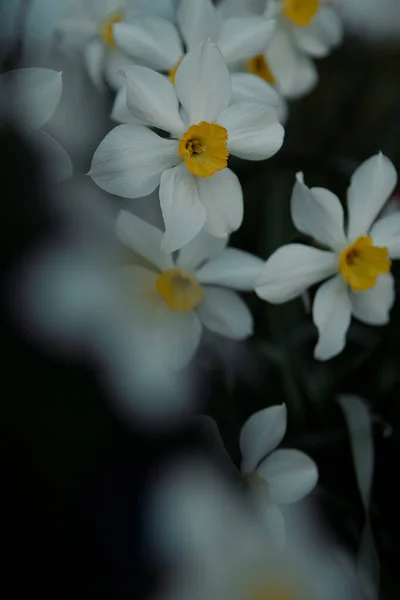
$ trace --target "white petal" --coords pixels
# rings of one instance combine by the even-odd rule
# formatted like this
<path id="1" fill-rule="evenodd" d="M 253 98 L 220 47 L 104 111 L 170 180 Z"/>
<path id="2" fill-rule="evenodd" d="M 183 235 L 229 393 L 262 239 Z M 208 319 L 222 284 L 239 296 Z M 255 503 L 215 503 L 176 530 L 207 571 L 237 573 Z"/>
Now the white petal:
<path id="1" fill-rule="evenodd" d="M 381 153 L 379 153 L 365 161 L 357 168 L 352 177 L 350 186 L 348 190 L 348 214 L 349 218 L 348 233 L 349 240 L 353 240 L 362 235 L 366 235 L 374 220 L 391 194 L 397 182 L 397 173 L 391 161 Z"/>
<path id="2" fill-rule="evenodd" d="M 222 288 L 208 286 L 204 288 L 204 299 L 201 304 L 197 307 L 197 311 L 203 323 L 208 329 L 225 337 L 238 340 L 249 337 L 253 331 L 253 322 L 251 313 L 242 299 L 234 292 L 230 290 Z"/>
<path id="3" fill-rule="evenodd" d="M 230 169 L 226 168 L 209 178 L 196 177 L 200 198 L 206 210 L 206 220 L 205 227 L 210 234 L 219 237 L 225 237 L 240 227 L 243 219 L 243 197 L 240 183 L 236 175 Z"/>
<path id="4" fill-rule="evenodd" d="M 350 297 L 351 300 L 352 314 L 361 321 L 373 325 L 383 325 L 389 323 L 389 312 L 394 303 L 395 297 L 394 277 L 389 273 L 378 277 L 376 285 L 372 289 L 365 291 L 361 291 L 357 293 L 351 292 Z"/>
<path id="5" fill-rule="evenodd" d="M 395 259 L 400 259 L 400 212 L 397 212 L 382 218 L 375 222 L 371 229 L 370 234 L 373 239 L 374 244 L 378 246 L 383 246 L 388 248 L 390 258 Z"/>
<path id="6" fill-rule="evenodd" d="M 34 132 L 33 140 L 34 144 L 38 147 L 38 151 L 43 155 L 46 170 L 50 179 L 55 182 L 60 182 L 72 177 L 73 171 L 73 167 L 72 162 L 68 154 L 56 140 L 44 131 L 39 130 Z"/>
<path id="7" fill-rule="evenodd" d="M 250 416 L 243 426 L 240 433 L 240 448 L 242 456 L 241 473 L 249 473 L 254 472 L 258 464 L 273 450 L 277 447 L 282 440 L 285 434 L 287 425 L 287 411 L 285 403 L 280 405 L 272 406 L 257 412 Z"/>
<path id="8" fill-rule="evenodd" d="M 298 501 L 311 492 L 318 480 L 318 470 L 316 465 L 312 459 L 302 452 L 292 449 L 278 449 L 263 461 L 257 469 L 257 473 L 265 479 L 268 485 L 269 495 L 269 499 L 271 503 L 282 504 L 288 504 Z"/>
<path id="9" fill-rule="evenodd" d="M 204 206 L 200 200 L 196 183 L 194 176 L 188 171 L 185 164 L 183 163 L 174 168 L 164 172 L 161 178 L 160 189 L 160 200 L 161 208 L 165 225 L 165 232 L 162 242 L 162 248 L 164 252 L 172 252 L 182 247 L 193 239 L 197 235 L 204 225 L 206 216 Z"/>
<path id="10" fill-rule="evenodd" d="M 335 250 L 341 249 L 346 243 L 346 238 L 344 234 L 344 222 L 343 209 L 337 196 L 328 190 L 323 188 L 309 188 L 303 183 L 302 175 L 298 173 L 296 179 L 291 198 L 291 214 L 294 225 L 299 231 L 308 235 L 323 244 Z"/>
<path id="11" fill-rule="evenodd" d="M 170 71 L 184 53 L 178 31 L 172 23 L 165 19 L 157 17 L 149 17 L 141 16 L 135 18 L 132 23 L 121 22 L 114 25 L 113 30 L 115 42 L 122 52 L 140 64 L 144 65 L 157 71 Z"/>
<path id="12" fill-rule="evenodd" d="M 83 51 L 85 64 L 90 77 L 93 83 L 98 90 L 103 91 L 105 88 L 104 76 L 105 72 L 105 63 L 106 49 L 99 39 L 95 38 L 86 44 Z"/>
<path id="13" fill-rule="evenodd" d="M 220 26 L 219 15 L 214 6 L 211 0 L 185 0 L 180 2 L 177 18 L 180 29 L 187 48 L 190 50 L 202 42 L 209 39 L 216 42 L 218 31 Z"/>
<path id="14" fill-rule="evenodd" d="M 170 254 L 162 252 L 161 247 L 161 242 L 163 233 L 157 228 L 125 210 L 121 210 L 118 215 L 116 222 L 116 232 L 120 241 L 130 247 L 136 253 L 143 257 L 163 271 L 173 267 L 173 262 Z"/>
<path id="15" fill-rule="evenodd" d="M 207 41 L 200 44 L 185 55 L 176 73 L 175 80 L 175 89 L 179 99 L 188 114 L 192 124 L 196 124 L 202 121 L 212 122 L 216 120 L 223 109 L 229 105 L 231 98 L 231 86 L 229 72 L 219 49 L 214 43 Z"/>
<path id="16" fill-rule="evenodd" d="M 332 275 L 337 270 L 337 257 L 335 253 L 323 251 L 301 244 L 290 244 L 277 249 L 266 262 L 255 287 L 256 293 L 262 298 L 272 303 L 283 303 L 300 295 L 310 286 Z"/>
<path id="17" fill-rule="evenodd" d="M 278 506 L 269 503 L 259 496 L 256 499 L 259 517 L 261 520 L 268 538 L 277 549 L 283 549 L 285 542 L 285 520 L 281 510 Z"/>
<path id="18" fill-rule="evenodd" d="M 280 98 L 274 87 L 270 85 L 262 79 L 254 74 L 242 72 L 231 73 L 232 97 L 232 102 L 241 102 L 245 101 L 252 102 L 259 102 L 267 104 L 277 109 L 280 103 Z"/>
<path id="19" fill-rule="evenodd" d="M 124 67 L 123 71 L 126 75 L 127 89 L 127 104 L 128 108 L 135 117 L 150 125 L 164 130 L 178 136 L 184 133 L 184 126 L 179 114 L 179 103 L 173 86 L 167 77 L 146 67 L 139 66 L 134 66 Z"/>
<path id="20" fill-rule="evenodd" d="M 194 271 L 205 261 L 211 258 L 216 257 L 221 253 L 226 246 L 228 241 L 228 237 L 220 238 L 213 236 L 203 229 L 195 238 L 181 249 L 176 263 L 185 270 Z"/>
<path id="21" fill-rule="evenodd" d="M 136 198 L 148 195 L 159 185 L 162 172 L 178 163 L 178 142 L 164 139 L 148 129 L 139 125 L 120 125 L 111 131 L 100 144 L 94 154 L 89 174 L 98 186 L 113 194 L 128 198 Z"/>
<path id="22" fill-rule="evenodd" d="M 60 101 L 62 92 L 62 73 L 46 68 L 24 68 L 7 72 L 0 76 L 0 84 L 2 95 L 2 99 L 10 99 L 12 103 L 12 107 L 18 118 L 27 126 L 38 128 L 42 127 L 53 115 Z"/>
<path id="23" fill-rule="evenodd" d="M 228 130 L 228 142 L 227 147 L 229 151 L 236 156 L 250 160 L 262 160 L 271 156 L 277 152 L 282 145 L 284 136 L 284 130 L 278 119 L 278 114 L 276 109 L 263 103 L 244 102 L 233 104 L 224 110 L 220 115 L 218 122 Z"/>
<path id="24" fill-rule="evenodd" d="M 295 40 L 299 46 L 305 53 L 315 57 L 324 57 L 330 52 L 331 48 L 338 45 L 342 41 L 343 33 L 343 29 L 341 21 L 338 15 L 330 7 L 322 6 L 313 20 L 308 27 L 293 27 L 292 30 Z"/>
<path id="25" fill-rule="evenodd" d="M 218 35 L 217 42 L 223 56 L 227 63 L 247 60 L 259 54 L 265 49 L 275 30 L 275 21 L 264 19 L 254 16 L 244 17 L 230 18 L 223 21 Z"/>
<path id="26" fill-rule="evenodd" d="M 314 351 L 314 358 L 321 360 L 327 360 L 335 356 L 341 352 L 345 346 L 346 342 L 346 335 L 351 319 L 351 304 L 348 287 L 341 275 L 337 275 L 319 287 L 315 296 L 313 307 L 313 320 L 318 329 L 319 339 Z"/>
<path id="27" fill-rule="evenodd" d="M 288 33 L 282 27 L 278 27 L 268 47 L 265 56 L 272 72 L 276 80 L 279 91 L 287 98 L 296 98 L 304 95 L 314 88 L 318 79 L 318 74 L 313 62 L 294 45 Z"/>
<path id="28" fill-rule="evenodd" d="M 201 323 L 195 311 L 182 312 L 170 310 L 162 297 L 156 290 L 156 284 L 157 274 L 140 267 L 128 267 L 123 270 L 131 300 L 136 316 L 142 326 L 146 336 L 146 353 L 151 357 L 151 349 L 154 348 L 153 354 L 159 360 L 163 360 L 169 367 L 180 368 L 184 366 L 191 360 L 199 345 L 202 331 Z"/>
<path id="29" fill-rule="evenodd" d="M 135 63 L 117 50 L 111 52 L 107 52 L 104 63 L 104 77 L 109 86 L 114 90 L 117 91 L 122 87 L 126 87 L 126 80 L 124 75 L 120 69 Z"/>
<path id="30" fill-rule="evenodd" d="M 123 85 L 118 91 L 115 98 L 111 114 L 111 118 L 115 121 L 122 124 L 132 123 L 141 124 L 132 114 L 127 105 L 127 88 Z"/>
<path id="31" fill-rule="evenodd" d="M 258 257 L 246 252 L 233 248 L 227 248 L 216 257 L 208 261 L 196 271 L 196 278 L 200 283 L 207 284 L 214 284 L 228 287 L 238 290 L 249 291 L 254 289 L 255 282 L 260 274 L 264 261 Z"/>
<path id="32" fill-rule="evenodd" d="M 202 331 L 202 326 L 199 318 L 195 311 L 191 311 L 183 312 L 170 310 L 165 303 L 162 307 L 158 306 L 152 317 L 152 321 L 149 327 L 153 340 L 155 348 L 163 348 L 163 354 L 168 365 L 174 368 L 181 368 L 187 365 L 193 357 L 200 343 Z"/>

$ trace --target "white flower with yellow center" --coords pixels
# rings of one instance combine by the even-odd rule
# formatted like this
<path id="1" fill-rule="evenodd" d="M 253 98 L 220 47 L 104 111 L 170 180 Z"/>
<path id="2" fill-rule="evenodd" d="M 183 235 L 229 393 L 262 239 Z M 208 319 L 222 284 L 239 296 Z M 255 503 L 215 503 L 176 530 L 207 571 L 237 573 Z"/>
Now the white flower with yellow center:
<path id="1" fill-rule="evenodd" d="M 62 73 L 46 68 L 35 68 L 31 67 L 13 70 L 0 75 L 0 110 L 16 119 L 19 124 L 23 126 L 25 135 L 31 136 L 32 142 L 44 159 L 44 166 L 48 168 L 48 176 L 54 181 L 62 181 L 72 176 L 73 169 L 71 160 L 67 153 L 55 139 L 42 129 L 52 118 L 59 104 L 62 94 Z"/>
<path id="2" fill-rule="evenodd" d="M 231 105 L 231 82 L 229 72 L 218 48 L 214 43 L 207 41 L 198 45 L 196 49 L 186 54 L 177 71 L 174 86 L 162 75 L 145 67 L 133 66 L 125 70 L 127 78 L 127 104 L 134 116 L 151 125 L 170 133 L 175 139 L 164 139 L 143 125 L 123 124 L 112 130 L 101 143 L 95 152 L 89 174 L 100 187 L 111 193 L 128 198 L 136 198 L 148 195 L 160 184 L 159 195 L 166 230 L 162 242 L 163 251 L 170 252 L 179 249 L 193 239 L 204 226 L 211 235 L 223 238 L 241 225 L 243 214 L 243 203 L 241 187 L 238 178 L 227 166 L 228 154 L 251 160 L 265 159 L 276 153 L 283 143 L 283 129 L 278 120 L 276 110 L 269 105 L 252 102 L 242 102 Z"/>
<path id="3" fill-rule="evenodd" d="M 141 323 L 149 341 L 156 346 L 158 354 L 164 354 L 166 362 L 173 367 L 182 367 L 191 360 L 200 342 L 203 326 L 216 333 L 229 338 L 239 340 L 251 336 L 253 327 L 252 317 L 246 305 L 234 290 L 251 290 L 263 264 L 259 258 L 242 251 L 225 247 L 228 240 L 212 237 L 203 232 L 182 250 L 176 260 L 170 255 L 161 251 L 162 231 L 125 211 L 121 211 L 117 220 L 117 234 L 120 240 L 138 255 L 147 261 L 146 266 L 127 266 L 122 269 L 122 275 L 129 286 L 128 295 L 136 319 Z"/>
<path id="4" fill-rule="evenodd" d="M 394 189 L 397 179 L 396 171 L 389 159 L 379 153 L 361 164 L 353 174 L 347 196 L 348 222 L 345 232 L 343 209 L 339 199 L 331 192 L 323 188 L 309 188 L 304 184 L 302 175 L 298 173 L 291 200 L 292 220 L 299 231 L 310 236 L 323 246 L 328 247 L 333 251 L 320 250 L 301 244 L 290 244 L 280 248 L 268 259 L 258 280 L 255 288 L 258 295 L 269 302 L 278 304 L 292 299 L 300 295 L 310 286 L 328 278 L 319 288 L 315 296 L 313 307 L 313 319 L 319 333 L 319 339 L 314 352 L 315 359 L 326 360 L 333 357 L 343 350 L 352 315 L 367 324 L 382 325 L 388 322 L 390 309 L 394 300 L 394 281 L 390 271 L 392 258 L 400 258 L 400 214 L 391 214 L 374 221 Z"/>
<path id="5" fill-rule="evenodd" d="M 318 77 L 317 71 L 312 59 L 326 57 L 335 46 L 340 44 L 343 34 L 343 30 L 341 20 L 327 0 L 268 0 L 262 3 L 265 7 L 264 18 L 276 17 L 276 28 L 272 39 L 262 52 L 248 63 L 248 70 L 276 87 L 281 94 L 289 99 L 299 97 L 307 93 L 316 85 Z"/>
<path id="6" fill-rule="evenodd" d="M 192 50 L 201 42 L 209 40 L 217 43 L 227 64 L 249 59 L 263 49 L 273 34 L 275 23 L 273 19 L 262 19 L 257 16 L 250 16 L 227 19 L 223 19 L 211 0 L 181 0 L 177 14 L 177 27 L 166 19 L 146 16 L 140 17 L 135 16 L 113 27 L 115 42 L 123 53 L 138 63 L 169 75 L 171 82 L 174 83 L 176 70 L 185 52 Z"/>
<path id="7" fill-rule="evenodd" d="M 318 481 L 318 473 L 317 466 L 311 458 L 302 452 L 294 449 L 276 449 L 281 442 L 285 435 L 287 426 L 287 413 L 285 404 L 262 409 L 254 414 L 244 423 L 240 433 L 240 448 L 242 456 L 241 469 L 241 475 L 248 487 L 255 504 L 259 517 L 262 521 L 269 539 L 279 547 L 283 547 L 285 539 L 285 521 L 280 506 L 294 503 L 299 501 L 312 491 Z M 231 471 L 235 468 L 225 450 L 216 423 L 209 417 L 199 417 L 218 443 L 218 448 L 223 451 L 222 458 L 228 459 L 227 470 Z"/>
<path id="8" fill-rule="evenodd" d="M 123 54 L 116 45 L 114 32 L 116 24 L 128 18 L 132 19 L 139 18 L 144 14 L 172 17 L 176 10 L 175 0 L 73 0 L 67 11 L 57 23 L 56 30 L 60 46 L 66 54 L 76 51 L 82 52 L 88 72 L 94 84 L 101 90 L 104 86 L 104 81 L 116 89 L 123 83 L 123 79 L 118 72 L 119 68 L 132 63 L 131 59 Z"/>

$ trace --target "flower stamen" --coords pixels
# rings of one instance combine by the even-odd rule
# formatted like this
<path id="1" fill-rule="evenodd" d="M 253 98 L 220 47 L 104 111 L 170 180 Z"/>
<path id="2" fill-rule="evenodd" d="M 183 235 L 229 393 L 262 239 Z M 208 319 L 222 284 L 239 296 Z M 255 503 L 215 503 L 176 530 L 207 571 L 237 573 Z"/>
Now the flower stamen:
<path id="1" fill-rule="evenodd" d="M 302 27 L 308 27 L 318 11 L 320 6 L 320 0 L 284 0 L 283 14 L 295 24 Z"/>
<path id="2" fill-rule="evenodd" d="M 257 55 L 251 59 L 247 64 L 247 68 L 249 72 L 260 77 L 265 81 L 270 84 L 275 84 L 276 80 L 274 75 L 271 70 L 264 56 L 262 55 Z"/>
<path id="3" fill-rule="evenodd" d="M 195 175 L 207 178 L 226 167 L 229 154 L 227 147 L 228 133 L 226 129 L 220 125 L 203 121 L 198 124 L 190 127 L 181 138 L 178 152 L 184 159 L 187 167 L 190 172 Z"/>
<path id="4" fill-rule="evenodd" d="M 374 246 L 370 236 L 361 236 L 348 246 L 340 253 L 339 262 L 339 268 L 344 279 L 350 286 L 354 292 L 363 291 L 373 288 L 376 285 L 377 277 L 389 272 L 391 267 L 391 261 L 388 257 L 388 249 L 385 247 L 380 247 Z"/>
<path id="5" fill-rule="evenodd" d="M 114 37 L 113 29 L 113 25 L 121 21 L 123 17 L 122 13 L 118 12 L 119 13 L 114 13 L 109 16 L 103 23 L 100 28 L 99 34 L 101 39 L 104 43 L 110 50 L 115 51 L 117 48 Z"/>
<path id="6" fill-rule="evenodd" d="M 169 72 L 169 79 L 173 86 L 174 84 L 175 86 L 175 79 L 176 73 L 182 61 L 183 57 L 182 55 L 178 60 L 176 64 L 174 66 Z"/>
<path id="7" fill-rule="evenodd" d="M 172 310 L 184 312 L 194 309 L 204 299 L 204 291 L 201 285 L 190 275 L 178 268 L 172 268 L 159 275 L 156 281 L 156 290 L 164 299 L 168 307 Z"/>

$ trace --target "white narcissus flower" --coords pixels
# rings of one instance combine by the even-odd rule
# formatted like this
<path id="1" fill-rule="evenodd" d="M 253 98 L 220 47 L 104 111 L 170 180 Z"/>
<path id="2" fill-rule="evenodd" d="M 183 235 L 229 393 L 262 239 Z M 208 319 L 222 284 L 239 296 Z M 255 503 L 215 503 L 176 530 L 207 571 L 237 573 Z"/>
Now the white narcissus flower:
<path id="1" fill-rule="evenodd" d="M 195 353 L 200 342 L 203 326 L 223 336 L 238 340 L 252 335 L 253 325 L 251 313 L 245 304 L 234 290 L 251 290 L 263 264 L 261 259 L 246 252 L 225 247 L 228 240 L 209 236 L 206 232 L 202 232 L 189 244 L 181 250 L 176 260 L 170 255 L 161 251 L 162 231 L 126 211 L 121 211 L 117 220 L 117 234 L 120 240 L 147 262 L 144 266 L 127 266 L 122 268 L 121 274 L 128 286 L 128 296 L 133 308 L 135 318 L 142 324 L 149 341 L 158 349 L 164 348 L 165 361 L 178 368 L 188 363 Z"/>
<path id="2" fill-rule="evenodd" d="M 181 0 L 177 14 L 177 27 L 167 20 L 161 18 L 133 15 L 133 19 L 114 25 L 114 38 L 117 45 L 122 52 L 138 63 L 158 71 L 168 73 L 173 84 L 176 70 L 186 51 L 194 49 L 199 43 L 209 39 L 218 45 L 227 64 L 248 59 L 257 54 L 266 46 L 274 31 L 275 22 L 271 19 L 263 19 L 255 15 L 228 19 L 223 19 L 211 0 Z"/>
<path id="3" fill-rule="evenodd" d="M 252 102 L 242 102 L 231 105 L 231 82 L 229 72 L 218 48 L 214 43 L 207 40 L 186 54 L 177 71 L 174 86 L 162 75 L 145 67 L 135 66 L 125 69 L 127 80 L 127 104 L 134 116 L 153 126 L 168 132 L 176 139 L 165 139 L 144 126 L 129 124 L 119 125 L 107 135 L 95 152 L 89 174 L 97 185 L 109 192 L 126 198 L 136 198 L 148 195 L 160 185 L 159 196 L 166 230 L 161 243 L 165 253 L 177 250 L 192 240 L 203 227 L 213 236 L 224 237 L 240 227 L 243 216 L 243 202 L 241 186 L 237 177 L 227 166 L 228 154 L 251 160 L 260 160 L 272 156 L 282 146 L 284 130 L 278 121 L 276 110 L 269 105 Z"/>
<path id="4" fill-rule="evenodd" d="M 240 448 L 242 456 L 241 469 L 241 475 L 248 485 L 256 506 L 257 511 L 270 540 L 279 547 L 283 546 L 285 539 L 285 523 L 283 514 L 279 506 L 295 503 L 310 493 L 317 483 L 318 477 L 317 466 L 311 458 L 302 452 L 294 449 L 276 449 L 282 440 L 286 432 L 287 422 L 287 413 L 285 403 L 261 410 L 253 414 L 243 426 L 240 435 Z M 204 420 L 210 431 L 218 440 L 219 447 L 223 446 L 217 427 L 210 417 L 199 417 Z M 228 467 L 230 472 L 234 467 L 232 462 Z"/>
<path id="5" fill-rule="evenodd" d="M 44 158 L 49 177 L 53 180 L 60 181 L 67 179 L 72 175 L 72 164 L 70 158 L 66 152 L 54 138 L 41 129 L 53 116 L 61 99 L 62 91 L 62 73 L 46 68 L 23 68 L 6 72 L 0 76 L 0 110 L 12 115 L 24 128 L 26 134 L 31 137 L 33 143 Z"/>
<path id="6" fill-rule="evenodd" d="M 276 27 L 272 39 L 263 52 L 250 61 L 248 65 L 249 71 L 258 75 L 269 83 L 275 85 L 280 93 L 287 98 L 297 98 L 309 92 L 317 84 L 318 74 L 312 59 L 326 57 L 333 48 L 341 43 L 343 32 L 341 20 L 327 0 L 264 0 L 264 18 L 276 17 Z"/>
<path id="7" fill-rule="evenodd" d="M 71 5 L 59 21 L 55 28 L 59 38 L 60 45 L 66 54 L 75 51 L 82 52 L 86 67 L 93 82 L 99 89 L 103 89 L 105 79 L 110 86 L 116 89 L 123 83 L 123 78 L 118 72 L 119 68 L 132 63 L 132 60 L 119 51 L 115 42 L 114 28 L 116 24 L 126 19 L 139 18 L 143 13 L 147 15 L 159 15 L 166 18 L 172 17 L 176 11 L 175 0 L 72 0 Z"/>
<path id="8" fill-rule="evenodd" d="M 317 249 L 301 244 L 290 244 L 277 249 L 266 262 L 255 288 L 258 295 L 269 302 L 278 304 L 292 299 L 300 295 L 310 286 L 327 279 L 318 289 L 313 304 L 313 320 L 318 329 L 319 339 L 314 352 L 315 358 L 322 360 L 330 359 L 342 351 L 346 343 L 346 335 L 352 316 L 370 325 L 382 325 L 388 322 L 390 309 L 394 301 L 394 281 L 390 271 L 392 259 L 400 258 L 400 213 L 394 213 L 374 221 L 396 186 L 397 178 L 396 170 L 390 160 L 381 153 L 370 158 L 360 165 L 353 174 L 347 197 L 348 223 L 345 231 L 343 208 L 337 196 L 323 188 L 309 188 L 304 184 L 302 174 L 298 174 L 291 201 L 292 220 L 299 231 L 314 238 L 318 243 L 331 249 L 331 251 Z"/>

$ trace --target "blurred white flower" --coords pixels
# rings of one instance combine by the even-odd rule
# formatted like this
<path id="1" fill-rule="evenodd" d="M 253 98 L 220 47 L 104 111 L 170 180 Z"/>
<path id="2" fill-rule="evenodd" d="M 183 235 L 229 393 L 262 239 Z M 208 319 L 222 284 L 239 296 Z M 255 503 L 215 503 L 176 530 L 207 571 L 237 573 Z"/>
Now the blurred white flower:
<path id="1" fill-rule="evenodd" d="M 145 67 L 135 66 L 125 69 L 127 80 L 127 103 L 134 116 L 153 126 L 169 132 L 175 139 L 165 139 L 143 126 L 131 124 L 119 125 L 107 135 L 95 152 L 89 174 L 98 185 L 107 191 L 123 197 L 135 198 L 148 195 L 160 184 L 160 201 L 166 230 L 162 240 L 162 249 L 167 252 L 175 251 L 188 243 L 205 227 L 212 236 L 223 237 L 240 227 L 243 216 L 243 202 L 241 186 L 237 177 L 227 166 L 229 153 L 250 160 L 260 160 L 273 156 L 282 145 L 284 132 L 278 121 L 276 109 L 263 103 L 243 102 L 231 105 L 231 85 L 229 72 L 217 46 L 208 40 L 186 54 L 177 71 L 174 86 L 162 75 Z M 183 107 L 179 112 L 179 101 Z"/>
<path id="2" fill-rule="evenodd" d="M 399 40 L 400 22 L 400 5 L 398 0 L 332 0 L 332 4 L 338 11 L 343 21 L 345 29 L 358 37 L 366 38 L 369 40 L 385 44 Z"/>
<path id="3" fill-rule="evenodd" d="M 122 415 L 130 421 L 153 428 L 172 426 L 195 407 L 198 397 L 187 374 L 178 373 L 167 366 L 164 347 L 151 345 L 138 316 L 125 304 L 125 288 L 115 274 L 121 258 L 113 232 L 114 215 L 97 191 L 71 180 L 53 188 L 52 213 L 60 218 L 56 237 L 52 235 L 38 242 L 14 274 L 10 303 L 16 324 L 33 342 L 43 346 L 58 357 L 86 361 L 93 366 L 97 379 L 107 392 L 105 396 Z"/>
<path id="4" fill-rule="evenodd" d="M 122 52 L 140 64 L 168 74 L 172 83 L 174 82 L 176 70 L 185 53 L 196 48 L 199 43 L 208 40 L 214 41 L 218 46 L 227 64 L 248 59 L 257 54 L 264 48 L 272 35 L 275 23 L 272 19 L 263 19 L 256 16 L 250 16 L 227 19 L 223 19 L 211 0 L 181 0 L 177 14 L 177 27 L 165 19 L 145 16 L 141 17 L 133 16 L 132 22 L 126 21 L 115 25 L 114 30 L 115 42 Z"/>
<path id="5" fill-rule="evenodd" d="M 239 250 L 225 247 L 228 239 L 214 238 L 202 231 L 190 244 L 182 248 L 176 260 L 170 255 L 161 250 L 162 231 L 125 211 L 121 211 L 117 220 L 117 232 L 119 239 L 138 255 L 147 261 L 143 266 L 131 265 L 122 268 L 121 273 L 127 287 L 129 302 L 138 320 L 142 325 L 150 347 L 163 349 L 164 360 L 173 367 L 182 367 L 190 361 L 197 349 L 201 338 L 203 326 L 223 336 L 234 339 L 243 339 L 251 335 L 253 326 L 252 317 L 246 305 L 233 290 L 251 290 L 263 264 L 260 258 Z"/>
<path id="6" fill-rule="evenodd" d="M 59 104 L 62 93 L 62 73 L 47 68 L 25 68 L 8 71 L 0 76 L 0 111 L 7 117 L 11 116 L 23 127 L 24 131 L 43 158 L 44 165 L 50 178 L 54 181 L 61 181 L 68 178 L 72 175 L 72 163 L 67 153 L 54 138 L 41 129 L 53 116 Z"/>
<path id="7" fill-rule="evenodd" d="M 224 0 L 223 5 L 224 14 L 251 14 L 255 12 L 262 18 L 276 19 L 276 28 L 271 40 L 261 53 L 251 59 L 246 67 L 250 72 L 257 75 L 276 88 L 286 98 L 296 98 L 304 95 L 313 89 L 318 79 L 318 75 L 313 59 L 327 56 L 333 48 L 340 44 L 343 36 L 343 29 L 341 21 L 328 0 L 245 0 L 241 3 L 236 0 Z"/>
<path id="8" fill-rule="evenodd" d="M 111 87 L 117 89 L 125 81 L 118 72 L 120 67 L 132 64 L 132 60 L 117 49 L 115 38 L 115 25 L 126 19 L 140 18 L 143 13 L 147 15 L 158 15 L 169 18 L 174 16 L 176 9 L 174 0 L 123 0 L 73 0 L 61 18 L 56 22 L 54 27 L 59 39 L 59 46 L 67 56 L 74 51 L 82 52 L 89 75 L 97 88 L 103 89 L 105 79 Z"/>
<path id="9" fill-rule="evenodd" d="M 317 483 L 318 475 L 317 466 L 311 458 L 302 452 L 294 449 L 276 449 L 286 433 L 287 417 L 286 405 L 282 404 L 261 410 L 253 414 L 243 426 L 240 435 L 240 448 L 242 456 L 241 473 L 244 480 L 248 486 L 256 507 L 257 513 L 264 525 L 268 538 L 281 549 L 285 541 L 285 522 L 280 506 L 297 502 L 311 492 Z M 209 426 L 214 436 L 219 438 L 219 447 L 224 446 L 217 428 L 209 417 L 199 417 L 210 421 Z M 229 467 L 230 472 L 234 467 L 233 462 Z"/>
<path id="10" fill-rule="evenodd" d="M 155 556 L 168 570 L 164 588 L 156 595 L 159 600 L 289 600 L 334 600 L 339 597 L 343 600 L 358 600 L 362 598 L 354 573 L 354 569 L 346 555 L 322 536 L 311 519 L 292 511 L 289 515 L 288 543 L 282 553 L 270 542 L 258 520 L 235 488 L 228 483 L 213 465 L 200 458 L 183 457 L 157 473 L 147 503 L 150 512 L 149 519 Z"/>
<path id="11" fill-rule="evenodd" d="M 270 302 L 278 304 L 292 299 L 302 294 L 309 286 L 329 278 L 317 291 L 313 305 L 313 319 L 319 333 L 319 339 L 314 352 L 315 359 L 326 360 L 340 353 L 346 344 L 346 335 L 352 315 L 367 324 L 382 325 L 388 322 L 390 309 L 394 301 L 394 281 L 390 271 L 392 258 L 400 258 L 400 213 L 391 214 L 374 221 L 395 187 L 397 180 L 396 170 L 390 160 L 380 153 L 361 164 L 353 174 L 347 196 L 348 224 L 345 233 L 343 208 L 337 196 L 323 188 L 309 188 L 304 184 L 302 174 L 298 174 L 291 201 L 292 220 L 299 231 L 311 237 L 333 251 L 320 250 L 301 244 L 290 244 L 277 249 L 267 261 L 256 285 L 257 295 Z"/>

